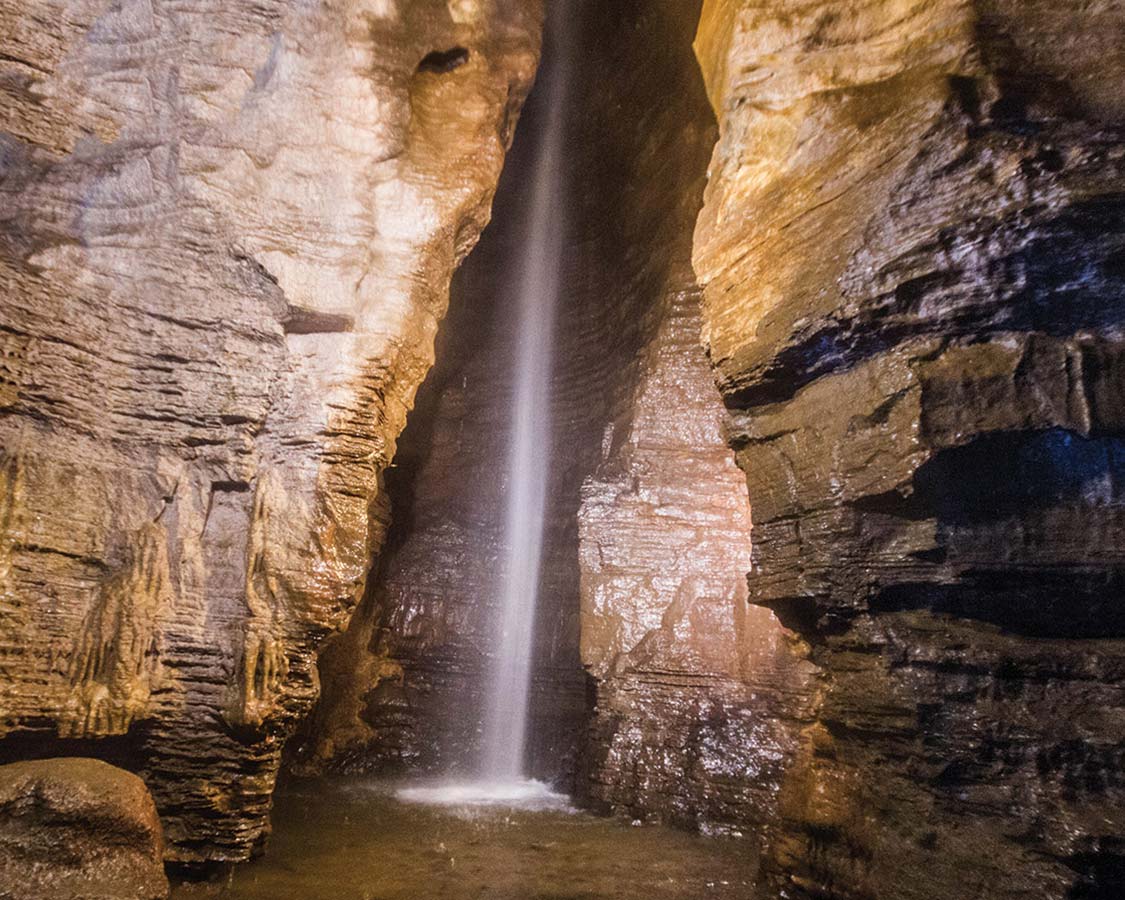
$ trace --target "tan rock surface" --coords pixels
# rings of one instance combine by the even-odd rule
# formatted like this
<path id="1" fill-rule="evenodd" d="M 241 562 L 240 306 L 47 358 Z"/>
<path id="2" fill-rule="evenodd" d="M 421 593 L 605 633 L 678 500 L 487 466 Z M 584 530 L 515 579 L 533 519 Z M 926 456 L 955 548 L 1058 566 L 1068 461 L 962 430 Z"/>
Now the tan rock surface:
<path id="1" fill-rule="evenodd" d="M 594 703 L 580 792 L 595 808 L 634 818 L 759 835 L 775 814 L 779 787 L 810 692 L 811 667 L 773 613 L 747 604 L 746 574 L 751 567 L 752 517 L 745 481 L 724 438 L 728 421 L 700 342 L 700 293 L 691 264 L 692 232 L 702 199 L 706 163 L 715 139 L 714 120 L 689 43 L 700 5 L 686 3 L 593 13 L 590 33 L 597 35 L 581 103 L 589 114 L 584 135 L 589 155 L 588 232 L 605 253 L 623 247 L 617 266 L 606 266 L 595 293 L 636 312 L 640 332 L 594 468 L 583 480 L 577 519 L 582 661 L 593 682 Z M 609 165 L 598 156 L 605 145 L 613 149 Z"/>
<path id="2" fill-rule="evenodd" d="M 328 4 L 97 2 L 0 3 L 0 329 L 3 333 L 3 532 L 0 547 L 0 733 L 45 743 L 126 735 L 162 810 L 173 860 L 242 859 L 261 838 L 282 742 L 317 693 L 312 660 L 319 638 L 348 619 L 386 522 L 370 515 L 413 395 L 433 359 L 433 335 L 446 307 L 449 276 L 482 229 L 515 119 L 534 73 L 542 11 L 539 0 L 484 2 L 350 0 Z"/>
<path id="3" fill-rule="evenodd" d="M 747 479 L 756 522 L 751 596 L 806 638 L 824 679 L 818 711 L 781 789 L 779 837 L 765 858 L 787 895 L 880 898 L 1107 896 L 1119 894 L 1123 798 L 1125 506 L 1121 388 L 1125 154 L 1121 126 L 1125 8 L 1117 1 L 1076 4 L 886 0 L 804 3 L 707 0 L 696 45 L 721 126 L 693 257 L 704 288 L 704 335 L 736 424 L 731 437 Z"/>
<path id="4" fill-rule="evenodd" d="M 697 7 L 659 2 L 586 6 L 568 166 L 575 198 L 555 394 L 556 457 L 539 644 L 542 709 L 580 697 L 579 661 L 593 677 L 591 732 L 579 790 L 599 807 L 693 824 L 752 825 L 770 838 L 765 865 L 784 895 L 860 898 L 1119 896 L 1125 777 L 1125 403 L 1124 10 L 1119 0 L 816 0 L 703 0 L 695 49 L 720 130 L 692 248 L 687 244 L 713 128 L 686 45 Z M 8 755 L 92 746 L 143 761 L 176 860 L 243 859 L 260 840 L 282 744 L 315 695 L 318 639 L 350 618 L 387 525 L 389 502 L 379 483 L 431 356 L 450 273 L 483 226 L 508 138 L 538 55 L 539 2 L 349 0 L 325 4 L 0 1 L 0 726 Z M 422 760 L 440 709 L 477 691 L 498 519 L 475 504 L 504 490 L 497 469 L 509 376 L 481 319 L 504 309 L 494 284 L 521 237 L 515 220 L 467 279 L 456 348 L 402 464 L 411 479 L 393 555 L 383 559 L 352 627 L 324 659 L 334 695 L 316 753 Z M 698 322 L 727 407 L 716 407 L 692 336 Z M 553 736 L 532 752 L 566 762 Z M 723 421 L 746 487 L 721 446 Z"/>
<path id="5" fill-rule="evenodd" d="M 690 263 L 691 237 L 716 130 L 690 44 L 699 6 L 587 4 L 578 27 L 567 143 L 568 261 L 559 313 L 552 407 L 553 439 L 546 549 L 536 632 L 529 770 L 566 786 L 575 776 L 575 749 L 582 750 L 575 788 L 580 799 L 600 810 L 699 827 L 756 830 L 772 819 L 787 755 L 797 752 L 795 720 L 807 704 L 810 669 L 772 613 L 746 604 L 751 535 L 746 486 L 723 436 L 724 411 L 699 341 L 699 295 Z M 526 194 L 521 164 L 540 109 L 533 98 L 498 197 L 498 218 L 454 281 L 454 308 L 442 337 L 442 352 L 402 441 L 390 481 L 394 524 L 369 595 L 346 633 L 321 659 L 324 694 L 299 763 L 347 769 L 473 769 L 487 656 L 496 641 L 492 629 L 496 560 L 502 555 L 506 441 L 512 374 L 506 276 L 521 253 Z"/>

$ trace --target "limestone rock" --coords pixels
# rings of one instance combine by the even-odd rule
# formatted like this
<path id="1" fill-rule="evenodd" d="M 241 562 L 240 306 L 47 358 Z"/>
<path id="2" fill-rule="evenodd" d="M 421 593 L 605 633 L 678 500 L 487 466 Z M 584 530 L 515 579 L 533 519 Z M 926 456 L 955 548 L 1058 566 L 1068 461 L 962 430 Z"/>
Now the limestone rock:
<path id="1" fill-rule="evenodd" d="M 282 744 L 316 697 L 315 651 L 323 636 L 348 621 L 387 523 L 378 516 L 381 479 L 417 387 L 433 360 L 433 337 L 446 306 L 449 278 L 484 226 L 510 136 L 536 67 L 542 12 L 540 0 L 306 3 L 5 0 L 0 3 L 0 398 L 0 736 L 0 756 L 67 753 L 72 741 L 121 747 L 146 775 L 165 823 L 171 860 L 243 860 L 262 838 Z"/>
<path id="2" fill-rule="evenodd" d="M 699 4 L 652 4 L 628 12 L 592 11 L 592 34 L 630 36 L 624 40 L 601 40 L 591 58 L 583 101 L 590 122 L 584 135 L 592 158 L 607 136 L 628 178 L 618 178 L 619 169 L 587 161 L 589 232 L 627 250 L 617 267 L 608 267 L 597 287 L 643 322 L 596 465 L 583 481 L 578 516 L 582 661 L 593 680 L 594 703 L 580 793 L 594 808 L 633 818 L 760 835 L 774 817 L 784 770 L 797 745 L 797 721 L 809 697 L 812 670 L 795 642 L 769 610 L 747 605 L 746 574 L 751 567 L 752 511 L 744 480 L 725 441 L 728 419 L 699 341 L 701 296 L 691 264 L 692 232 L 701 202 L 706 164 L 715 140 L 714 122 L 689 43 Z"/>
<path id="3" fill-rule="evenodd" d="M 574 789 L 582 801 L 604 812 L 757 835 L 774 820 L 786 761 L 798 753 L 798 721 L 810 702 L 813 671 L 800 646 L 768 610 L 748 606 L 745 575 L 751 564 L 751 516 L 745 482 L 725 441 L 726 415 L 699 342 L 700 296 L 690 261 L 692 234 L 716 129 L 690 43 L 699 12 L 698 4 L 583 4 L 577 33 L 568 135 L 568 268 L 558 320 L 552 407 L 553 438 L 547 537 L 536 633 L 531 770 L 565 784 L 573 777 L 576 744 L 583 752 Z M 505 443 L 513 378 L 504 279 L 521 250 L 525 170 L 521 134 L 501 185 L 497 218 L 455 280 L 452 314 L 443 327 L 440 359 L 422 391 L 388 480 L 393 504 L 391 533 L 367 597 L 347 631 L 321 655 L 323 697 L 297 762 L 300 768 L 472 770 L 491 629 L 496 560 L 502 555 Z M 538 111 L 533 97 L 525 122 L 534 129 Z"/>
<path id="4" fill-rule="evenodd" d="M 1125 505 L 1121 403 L 1125 159 L 1121 4 L 936 0 L 795 3 L 707 0 L 696 45 L 721 131 L 693 255 L 705 291 L 703 332 L 735 425 L 731 439 L 746 474 L 756 522 L 751 596 L 803 636 L 823 674 L 817 709 L 781 791 L 779 833 L 766 862 L 788 893 L 864 898 L 1115 896 L 1120 893 L 1123 792 Z"/>
<path id="5" fill-rule="evenodd" d="M 94 759 L 62 758 L 0 765 L 0 896 L 8 900 L 156 900 L 167 896 L 169 888 L 164 872 L 162 829 L 152 797 L 139 777 Z"/>
<path id="6" fill-rule="evenodd" d="M 531 97 L 505 168 L 495 202 L 495 219 L 453 280 L 450 313 L 438 336 L 439 358 L 421 390 L 386 481 L 392 521 L 386 547 L 371 577 L 369 591 L 345 633 L 330 641 L 319 661 L 324 696 L 295 756 L 296 768 L 390 772 L 476 773 L 490 653 L 494 651 L 498 567 L 503 555 L 507 447 L 514 380 L 512 285 L 522 259 L 527 219 L 526 188 L 536 149 L 537 125 L 548 112 L 537 93 Z M 555 395 L 551 422 L 581 421 L 580 429 L 555 428 L 552 459 L 568 462 L 552 468 L 535 642 L 529 758 L 533 773 L 565 786 L 572 779 L 577 748 L 584 732 L 585 685 L 578 657 L 577 575 L 574 564 L 573 504 L 581 462 L 569 467 L 575 445 L 581 459 L 596 453 L 600 424 L 587 422 L 588 394 Z M 568 342 L 590 314 L 589 305 L 562 303 L 558 328 L 559 342 Z M 561 347 L 555 355 L 560 380 L 581 377 L 589 356 L 573 356 Z"/>

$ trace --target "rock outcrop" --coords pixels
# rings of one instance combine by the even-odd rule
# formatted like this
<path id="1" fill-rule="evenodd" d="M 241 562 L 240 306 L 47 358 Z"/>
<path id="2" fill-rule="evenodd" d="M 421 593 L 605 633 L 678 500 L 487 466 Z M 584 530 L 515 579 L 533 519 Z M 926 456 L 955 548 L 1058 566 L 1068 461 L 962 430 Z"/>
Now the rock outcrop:
<path id="1" fill-rule="evenodd" d="M 451 273 L 483 228 L 512 129 L 536 67 L 542 12 L 540 0 L 290 3 L 278 2 L 9 2 L 0 3 L 0 438 L 0 736 L 0 753 L 7 758 L 81 752 L 129 759 L 151 786 L 165 826 L 171 861 L 244 860 L 262 837 L 283 742 L 316 697 L 315 650 L 324 634 L 348 621 L 385 528 L 380 482 L 418 385 L 429 367 Z"/>
<path id="2" fill-rule="evenodd" d="M 773 819 L 784 768 L 797 749 L 797 723 L 807 712 L 813 672 L 799 644 L 767 609 L 747 605 L 746 574 L 751 564 L 752 525 L 746 484 L 725 441 L 726 417 L 700 342 L 700 293 L 691 264 L 692 232 L 700 208 L 707 161 L 715 141 L 714 121 L 689 42 L 699 17 L 699 3 L 649 4 L 620 8 L 590 7 L 581 107 L 586 111 L 583 166 L 589 188 L 578 205 L 587 217 L 585 232 L 604 255 L 626 247 L 612 262 L 605 258 L 591 292 L 633 310 L 641 325 L 595 469 L 583 481 L 578 519 L 582 661 L 593 680 L 593 709 L 579 792 L 596 810 L 694 828 L 761 833 Z"/>
<path id="3" fill-rule="evenodd" d="M 570 8 L 580 22 L 567 158 L 569 250 L 551 410 L 555 441 L 536 654 L 532 771 L 574 784 L 595 809 L 762 835 L 776 894 L 843 898 L 1120 897 L 1125 886 L 1125 120 L 1125 7 L 1117 0 L 813 0 L 592 1 Z M 151 785 L 174 863 L 245 859 L 261 841 L 283 744 L 326 686 L 295 759 L 304 766 L 449 769 L 472 759 L 502 523 L 504 446 L 511 381 L 503 274 L 519 253 L 524 156 L 517 149 L 500 194 L 501 219 L 459 276 L 439 358 L 400 447 L 398 438 L 430 363 L 452 272 L 480 234 L 538 54 L 541 0 L 344 0 L 338 3 L 0 1 L 0 759 L 85 754 L 129 762 Z"/>
<path id="4" fill-rule="evenodd" d="M 0 765 L 0 897 L 12 900 L 161 900 L 168 895 L 169 887 L 164 871 L 162 829 L 152 797 L 139 777 L 95 759 L 64 758 Z"/>
<path id="5" fill-rule="evenodd" d="M 804 637 L 822 674 L 815 714 L 781 788 L 779 831 L 766 860 L 784 895 L 878 898 L 1119 896 L 1125 888 L 1125 696 L 1120 679 L 1125 658 L 1125 422 L 1122 327 L 1125 317 L 1124 6 L 1113 1 L 1070 5 L 1006 0 L 778 3 L 707 0 L 696 45 L 721 127 L 693 256 L 705 290 L 703 334 L 735 424 L 731 440 L 746 473 L 755 521 L 751 597 Z"/>

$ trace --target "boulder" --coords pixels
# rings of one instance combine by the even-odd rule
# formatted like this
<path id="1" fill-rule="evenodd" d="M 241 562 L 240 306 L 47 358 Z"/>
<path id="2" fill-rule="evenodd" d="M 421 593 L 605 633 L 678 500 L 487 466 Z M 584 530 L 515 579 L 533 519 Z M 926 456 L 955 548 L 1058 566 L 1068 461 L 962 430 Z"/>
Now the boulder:
<path id="1" fill-rule="evenodd" d="M 95 759 L 63 758 L 0 765 L 0 899 L 5 900 L 150 900 L 168 897 L 169 887 L 163 868 L 163 835 L 155 804 L 143 781 L 137 776 Z"/>

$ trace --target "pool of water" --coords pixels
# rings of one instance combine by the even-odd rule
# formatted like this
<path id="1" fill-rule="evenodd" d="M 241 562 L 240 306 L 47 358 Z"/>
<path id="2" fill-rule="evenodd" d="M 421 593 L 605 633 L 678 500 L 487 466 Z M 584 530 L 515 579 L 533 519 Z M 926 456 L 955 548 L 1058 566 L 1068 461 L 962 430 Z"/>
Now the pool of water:
<path id="1" fill-rule="evenodd" d="M 273 836 L 263 858 L 237 868 L 224 884 L 177 886 L 172 900 L 218 897 L 227 900 L 585 900 L 748 900 L 752 897 L 756 860 L 752 841 L 734 838 L 708 838 L 659 827 L 635 826 L 575 811 L 557 795 L 533 788 L 506 801 L 491 790 L 483 798 L 459 786 L 404 786 L 355 780 L 305 782 L 280 791 L 275 803 Z"/>

